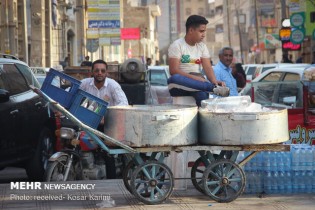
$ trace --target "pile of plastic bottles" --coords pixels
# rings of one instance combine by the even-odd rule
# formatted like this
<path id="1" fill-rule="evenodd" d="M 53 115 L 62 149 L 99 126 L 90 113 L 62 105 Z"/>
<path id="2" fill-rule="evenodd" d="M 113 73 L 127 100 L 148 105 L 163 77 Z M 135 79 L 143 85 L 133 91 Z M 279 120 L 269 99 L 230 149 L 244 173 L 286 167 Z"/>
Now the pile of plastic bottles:
<path id="1" fill-rule="evenodd" d="M 292 146 L 290 152 L 260 152 L 248 162 L 244 166 L 246 178 L 246 182 L 245 193 L 257 193 L 278 194 L 315 193 L 315 146 L 303 144 L 290 145 Z M 238 160 L 243 160 L 250 152 L 244 152 L 239 154 Z"/>

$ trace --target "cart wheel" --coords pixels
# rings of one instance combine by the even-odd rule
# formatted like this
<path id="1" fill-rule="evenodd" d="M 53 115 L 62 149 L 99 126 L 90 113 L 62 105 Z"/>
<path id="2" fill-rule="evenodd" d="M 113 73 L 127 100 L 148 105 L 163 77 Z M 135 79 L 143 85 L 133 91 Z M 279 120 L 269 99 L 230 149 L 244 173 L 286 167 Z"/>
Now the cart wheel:
<path id="1" fill-rule="evenodd" d="M 124 184 L 127 190 L 131 193 L 132 193 L 131 187 L 130 184 L 131 177 L 136 167 L 136 165 L 133 160 L 130 160 L 123 171 L 122 175 L 123 181 Z M 142 157 L 144 162 L 148 161 L 149 159 L 150 161 L 150 157 L 148 156 L 144 156 Z"/>
<path id="2" fill-rule="evenodd" d="M 230 202 L 236 199 L 240 195 L 241 195 L 245 188 L 245 175 L 241 167 L 237 164 L 229 160 L 225 159 L 220 159 L 210 164 L 206 169 L 203 176 L 203 186 L 204 192 L 217 202 L 221 202 L 225 203 Z"/>
<path id="3" fill-rule="evenodd" d="M 202 181 L 202 177 L 204 172 L 206 168 L 206 165 L 201 157 L 199 157 L 195 162 L 193 166 L 192 165 L 191 174 L 191 180 L 195 188 L 200 192 L 204 194 L 205 194 L 203 187 Z"/>
<path id="4" fill-rule="evenodd" d="M 153 160 L 154 161 L 148 161 L 136 167 L 136 168 L 131 177 L 130 186 L 132 190 L 132 194 L 136 196 L 139 200 L 146 204 L 152 205 L 153 204 L 160 204 L 170 196 L 173 190 L 174 184 L 174 180 L 173 175 L 169 167 L 164 164 Z"/>
<path id="5" fill-rule="evenodd" d="M 135 164 L 133 160 L 131 160 L 127 165 L 123 171 L 122 175 L 123 181 L 124 184 L 127 190 L 131 193 L 132 193 L 131 187 L 130 186 L 130 182 L 131 176 L 135 167 Z"/>

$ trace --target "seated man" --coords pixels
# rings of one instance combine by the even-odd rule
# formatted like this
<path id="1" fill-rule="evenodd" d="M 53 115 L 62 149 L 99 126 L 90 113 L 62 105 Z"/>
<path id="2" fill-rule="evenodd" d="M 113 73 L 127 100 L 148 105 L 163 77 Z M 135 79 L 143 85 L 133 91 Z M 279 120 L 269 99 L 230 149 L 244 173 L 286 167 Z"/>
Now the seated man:
<path id="1" fill-rule="evenodd" d="M 214 71 L 216 78 L 217 79 L 225 82 L 226 86 L 229 87 L 230 91 L 230 96 L 238 96 L 238 93 L 236 80 L 233 76 L 232 74 L 232 70 L 230 66 L 233 60 L 233 49 L 230 47 L 223 47 L 219 52 L 219 61 L 214 67 Z"/>
<path id="2" fill-rule="evenodd" d="M 224 83 L 216 80 L 211 64 L 209 51 L 206 46 L 202 41 L 205 36 L 206 30 L 206 25 L 208 22 L 203 16 L 193 15 L 186 20 L 186 34 L 184 38 L 181 38 L 173 42 L 168 49 L 169 61 L 169 67 L 171 76 L 168 81 L 169 89 L 171 96 L 192 96 L 195 98 L 197 106 L 201 106 L 201 101 L 209 98 L 209 92 L 212 92 L 216 85 L 224 85 Z M 203 69 L 208 80 L 203 76 L 201 69 Z"/>

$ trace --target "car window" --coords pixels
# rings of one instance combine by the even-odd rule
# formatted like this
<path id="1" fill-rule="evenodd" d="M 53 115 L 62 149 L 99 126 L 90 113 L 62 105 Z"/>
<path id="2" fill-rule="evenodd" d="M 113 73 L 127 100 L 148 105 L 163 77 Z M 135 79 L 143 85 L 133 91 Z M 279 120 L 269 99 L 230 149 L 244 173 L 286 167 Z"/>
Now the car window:
<path id="1" fill-rule="evenodd" d="M 254 89 L 254 101 L 265 106 L 271 106 L 291 108 L 299 108 L 303 107 L 303 86 L 301 81 L 274 81 L 270 82 L 253 82 L 252 85 Z"/>
<path id="2" fill-rule="evenodd" d="M 20 71 L 23 75 L 27 81 L 29 85 L 32 85 L 36 87 L 40 87 L 39 83 L 38 82 L 33 75 L 31 69 L 28 67 L 24 65 L 19 64 L 15 64 Z"/>
<path id="3" fill-rule="evenodd" d="M 256 67 L 248 67 L 247 74 L 248 75 L 253 75 L 255 73 Z"/>
<path id="4" fill-rule="evenodd" d="M 291 73 L 286 73 L 284 77 L 283 81 L 299 81 L 300 79 L 300 75 L 299 74 Z"/>
<path id="5" fill-rule="evenodd" d="M 159 71 L 150 70 L 149 77 L 149 78 L 151 85 L 167 86 L 167 76 L 165 72 L 163 71 L 161 71 L 157 70 Z"/>
<path id="6" fill-rule="evenodd" d="M 261 71 L 261 73 L 262 73 L 270 69 L 275 68 L 275 66 L 272 66 L 268 67 L 263 67 Z"/>
<path id="7" fill-rule="evenodd" d="M 0 84 L 4 87 L 2 88 L 8 91 L 9 91 L 10 95 L 13 95 L 21 93 L 29 90 L 29 87 L 27 82 L 25 78 L 18 70 L 15 65 L 11 64 L 3 64 L 2 68 L 0 70 Z"/>
<path id="8" fill-rule="evenodd" d="M 279 81 L 280 81 L 282 74 L 282 72 L 272 72 L 267 75 L 261 80 L 259 81 L 264 82 Z"/>

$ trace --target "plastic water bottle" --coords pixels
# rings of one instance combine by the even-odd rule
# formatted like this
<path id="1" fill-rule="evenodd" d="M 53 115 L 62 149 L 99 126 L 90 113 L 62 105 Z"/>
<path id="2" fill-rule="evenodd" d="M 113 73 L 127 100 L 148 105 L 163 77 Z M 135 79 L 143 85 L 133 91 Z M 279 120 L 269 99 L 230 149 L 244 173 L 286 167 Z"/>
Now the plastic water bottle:
<path id="1" fill-rule="evenodd" d="M 292 192 L 292 178 L 290 170 L 289 172 L 288 170 L 285 174 L 285 183 L 284 181 L 285 185 L 285 193 L 287 194 L 291 194 Z"/>
<path id="2" fill-rule="evenodd" d="M 256 187 L 256 192 L 258 193 L 262 193 L 263 191 L 263 177 L 261 172 L 260 171 L 256 171 L 255 173 L 256 177 L 255 175 L 256 181 L 255 179 Z"/>
<path id="3" fill-rule="evenodd" d="M 277 172 L 277 162 L 278 160 L 276 154 L 278 153 L 274 152 L 271 152 L 270 155 L 270 159 L 269 157 L 270 161 L 270 165 L 271 171 L 275 172 L 276 170 Z"/>
<path id="4" fill-rule="evenodd" d="M 295 171 L 299 169 L 299 163 L 300 151 L 298 147 L 296 146 L 291 146 L 292 152 L 292 163 L 291 161 L 292 170 Z"/>
<path id="5" fill-rule="evenodd" d="M 306 169 L 306 150 L 305 146 L 301 146 L 300 150 L 299 161 L 298 170 L 303 171 L 307 170 Z"/>
<path id="6" fill-rule="evenodd" d="M 277 169 L 281 172 L 285 171 L 284 170 L 284 154 L 285 156 L 284 152 L 278 152 L 276 153 L 277 165 Z"/>
<path id="7" fill-rule="evenodd" d="M 312 170 L 313 166 L 313 159 L 312 148 L 309 144 L 306 148 L 305 146 L 305 170 Z"/>
<path id="8" fill-rule="evenodd" d="M 291 171 L 291 152 L 282 152 L 284 153 L 283 158 L 284 167 L 284 171 Z"/>
<path id="9" fill-rule="evenodd" d="M 271 161 L 270 157 L 271 159 L 270 155 L 271 157 L 271 152 L 265 152 L 264 155 L 265 162 L 264 163 L 264 170 L 267 171 L 272 171 L 270 170 L 271 168 Z"/>
<path id="10" fill-rule="evenodd" d="M 312 193 L 312 186 L 313 182 L 312 184 L 313 178 L 313 171 L 311 170 L 307 170 L 306 172 L 305 183 L 306 193 Z"/>
<path id="11" fill-rule="evenodd" d="M 280 171 L 279 173 L 278 182 L 277 181 L 278 185 L 278 192 L 281 194 L 285 193 L 285 186 L 286 182 L 285 184 L 286 179 L 285 176 L 284 171 Z"/>
<path id="12" fill-rule="evenodd" d="M 263 171 L 263 153 L 259 152 L 261 153 L 258 153 L 256 157 L 257 157 L 256 161 L 257 159 L 257 169 L 259 172 Z M 261 176 L 261 173 L 260 174 Z"/>
<path id="13" fill-rule="evenodd" d="M 277 171 L 273 171 L 272 173 L 271 171 L 271 180 L 272 178 L 271 183 L 271 190 L 272 192 L 270 193 L 274 194 L 277 194 L 278 192 L 278 185 L 277 181 L 279 180 L 279 176 Z"/>
<path id="14" fill-rule="evenodd" d="M 252 173 L 251 171 L 247 171 L 246 174 L 246 178 L 245 189 L 245 193 L 251 194 L 252 192 L 252 183 L 253 185 L 252 177 Z"/>
<path id="15" fill-rule="evenodd" d="M 306 191 L 306 171 L 301 171 L 299 181 L 300 185 L 299 183 L 299 192 L 301 193 L 305 193 Z"/>
<path id="16" fill-rule="evenodd" d="M 300 178 L 300 172 L 298 171 L 294 171 L 294 173 L 292 177 L 292 192 L 294 193 L 298 193 L 299 191 L 299 186 L 300 182 L 299 184 Z"/>
<path id="17" fill-rule="evenodd" d="M 266 173 L 264 179 L 264 188 L 265 192 L 270 194 L 272 192 L 271 187 L 271 183 L 272 179 L 271 172 L 269 171 L 264 172 Z"/>

